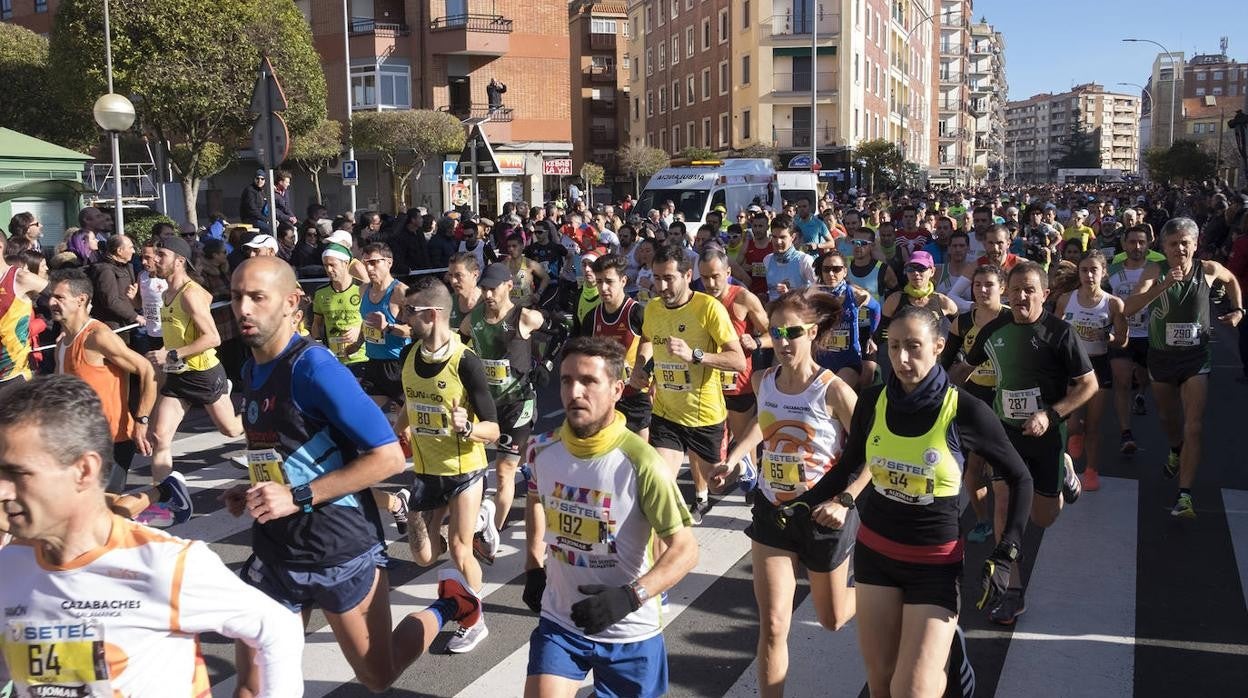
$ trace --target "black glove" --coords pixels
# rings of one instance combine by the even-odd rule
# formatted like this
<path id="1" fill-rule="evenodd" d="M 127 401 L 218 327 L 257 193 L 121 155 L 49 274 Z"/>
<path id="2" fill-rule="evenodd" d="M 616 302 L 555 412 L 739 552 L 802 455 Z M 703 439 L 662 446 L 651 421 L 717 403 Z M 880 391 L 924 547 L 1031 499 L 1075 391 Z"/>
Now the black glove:
<path id="1" fill-rule="evenodd" d="M 522 597 L 525 604 L 535 613 L 541 613 L 541 601 L 547 581 L 546 571 L 542 568 L 534 568 L 526 571 L 525 585 Z"/>
<path id="2" fill-rule="evenodd" d="M 992 608 L 1004 596 L 1009 584 L 1012 566 L 1018 556 L 1018 546 L 1004 541 L 999 544 L 985 561 L 981 578 L 981 595 L 976 605 L 977 609 Z"/>
<path id="3" fill-rule="evenodd" d="M 628 586 L 611 587 L 603 585 L 579 585 L 578 591 L 589 596 L 571 606 L 571 617 L 574 623 L 588 635 L 598 634 L 640 607 L 632 590 Z"/>

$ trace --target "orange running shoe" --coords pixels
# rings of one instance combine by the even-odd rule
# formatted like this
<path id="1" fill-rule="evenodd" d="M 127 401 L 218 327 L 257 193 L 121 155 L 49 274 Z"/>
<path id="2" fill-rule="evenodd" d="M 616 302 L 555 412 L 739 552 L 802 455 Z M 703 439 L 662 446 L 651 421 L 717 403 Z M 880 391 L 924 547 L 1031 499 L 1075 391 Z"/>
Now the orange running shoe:
<path id="1" fill-rule="evenodd" d="M 1099 490 L 1099 477 L 1098 473 L 1095 469 L 1088 467 L 1080 476 L 1080 480 L 1082 485 L 1082 489 L 1087 492 L 1093 492 Z"/>

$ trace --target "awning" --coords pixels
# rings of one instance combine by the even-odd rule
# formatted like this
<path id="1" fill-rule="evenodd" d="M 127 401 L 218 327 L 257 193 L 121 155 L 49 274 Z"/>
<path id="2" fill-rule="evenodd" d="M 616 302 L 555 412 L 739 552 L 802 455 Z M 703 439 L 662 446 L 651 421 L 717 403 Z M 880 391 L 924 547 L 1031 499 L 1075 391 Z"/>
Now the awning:
<path id="1" fill-rule="evenodd" d="M 24 196 L 38 196 L 57 195 L 69 192 L 79 194 L 95 193 L 94 189 L 77 180 L 63 179 L 30 179 L 14 181 L 0 186 L 0 200 L 8 200 Z"/>

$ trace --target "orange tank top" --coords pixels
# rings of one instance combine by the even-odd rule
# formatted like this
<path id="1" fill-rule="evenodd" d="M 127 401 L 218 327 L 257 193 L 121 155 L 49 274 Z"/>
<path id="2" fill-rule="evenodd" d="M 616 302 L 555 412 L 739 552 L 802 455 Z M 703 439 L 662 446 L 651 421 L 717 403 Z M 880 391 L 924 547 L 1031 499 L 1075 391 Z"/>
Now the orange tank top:
<path id="1" fill-rule="evenodd" d="M 124 371 L 107 361 L 102 365 L 94 365 L 88 362 L 85 353 L 85 341 L 95 331 L 110 331 L 107 326 L 95 319 L 89 319 L 86 325 L 71 339 L 67 337 L 58 342 L 58 371 L 81 378 L 97 393 L 102 402 L 103 410 L 115 442 L 129 440 L 132 427 L 132 417 L 129 411 L 129 377 Z"/>

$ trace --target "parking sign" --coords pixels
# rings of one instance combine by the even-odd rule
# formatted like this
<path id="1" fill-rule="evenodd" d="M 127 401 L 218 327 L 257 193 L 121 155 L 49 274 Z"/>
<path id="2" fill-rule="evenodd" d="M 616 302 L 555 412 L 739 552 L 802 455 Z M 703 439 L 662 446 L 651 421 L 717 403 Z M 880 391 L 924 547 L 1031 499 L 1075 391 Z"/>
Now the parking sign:
<path id="1" fill-rule="evenodd" d="M 354 160 L 344 160 L 341 167 L 342 175 L 342 181 L 344 186 L 358 186 L 358 161 Z"/>

